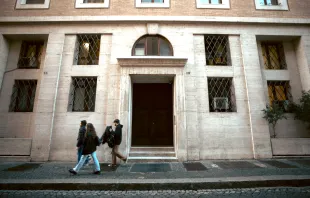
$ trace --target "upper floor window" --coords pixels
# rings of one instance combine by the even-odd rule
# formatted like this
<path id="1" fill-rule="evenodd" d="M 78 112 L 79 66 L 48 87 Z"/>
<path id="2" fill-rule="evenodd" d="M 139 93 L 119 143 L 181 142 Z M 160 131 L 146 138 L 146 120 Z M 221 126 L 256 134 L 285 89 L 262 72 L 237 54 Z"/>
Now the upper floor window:
<path id="1" fill-rule="evenodd" d="M 288 10 L 288 5 L 287 0 L 255 0 L 255 3 L 256 9 L 261 10 Z"/>
<path id="2" fill-rule="evenodd" d="M 284 52 L 284 49 L 282 43 L 278 42 L 273 43 L 265 42 L 264 42 L 261 44 L 262 48 L 262 52 L 264 63 L 264 68 L 267 69 L 275 69 L 273 70 L 287 69 Z"/>
<path id="3" fill-rule="evenodd" d="M 224 66 L 231 65 L 230 60 L 230 54 L 228 36 L 226 35 L 205 35 L 204 39 L 205 41 L 206 62 L 206 65 L 213 65 Z"/>
<path id="4" fill-rule="evenodd" d="M 21 47 L 20 54 L 18 62 L 18 68 L 33 68 L 31 69 L 39 68 L 40 66 L 41 61 L 41 57 L 43 49 L 44 41 L 23 41 Z"/>
<path id="5" fill-rule="evenodd" d="M 228 0 L 196 0 L 197 8 L 213 8 L 217 9 L 215 8 L 222 9 L 229 9 L 230 7 L 230 1 Z"/>
<path id="6" fill-rule="evenodd" d="M 81 65 L 98 65 L 99 63 L 100 42 L 100 37 L 102 36 L 98 35 L 87 34 L 85 35 L 77 35 L 77 40 L 75 49 L 74 64 Z"/>
<path id="7" fill-rule="evenodd" d="M 109 6 L 109 0 L 76 0 L 76 4 L 75 7 L 78 8 L 108 8 Z"/>
<path id="8" fill-rule="evenodd" d="M 50 0 L 17 0 L 16 5 L 16 9 L 45 9 L 49 8 Z"/>
<path id="9" fill-rule="evenodd" d="M 148 35 L 139 39 L 134 45 L 133 50 L 132 52 L 133 56 L 172 56 L 173 54 L 172 46 L 171 45 L 169 41 L 163 37 L 159 36 L 152 36 Z"/>
<path id="10" fill-rule="evenodd" d="M 136 7 L 147 8 L 169 8 L 170 6 L 170 0 L 136 0 Z"/>
<path id="11" fill-rule="evenodd" d="M 15 80 L 11 97 L 11 100 L 9 110 L 11 112 L 33 112 L 34 103 L 37 84 L 37 80 Z"/>
<path id="12" fill-rule="evenodd" d="M 279 5 L 279 4 L 278 0 L 260 0 L 260 4 L 263 5 Z"/>

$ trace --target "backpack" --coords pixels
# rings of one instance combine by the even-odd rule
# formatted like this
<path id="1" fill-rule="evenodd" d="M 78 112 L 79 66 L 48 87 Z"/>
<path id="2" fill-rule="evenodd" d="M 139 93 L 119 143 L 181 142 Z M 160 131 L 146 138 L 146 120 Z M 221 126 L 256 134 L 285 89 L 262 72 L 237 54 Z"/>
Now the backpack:
<path id="1" fill-rule="evenodd" d="M 110 132 L 108 137 L 107 140 L 108 146 L 111 148 L 113 148 L 115 144 L 115 134 Z"/>

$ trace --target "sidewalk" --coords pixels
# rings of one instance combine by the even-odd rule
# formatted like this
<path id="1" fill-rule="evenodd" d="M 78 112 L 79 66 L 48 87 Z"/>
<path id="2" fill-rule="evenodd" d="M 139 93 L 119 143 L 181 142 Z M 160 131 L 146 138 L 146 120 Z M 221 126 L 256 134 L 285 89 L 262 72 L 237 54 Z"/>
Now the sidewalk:
<path id="1" fill-rule="evenodd" d="M 177 162 L 169 163 L 134 163 L 122 164 L 115 169 L 111 169 L 107 164 L 101 164 L 101 175 L 92 175 L 92 166 L 86 167 L 79 172 L 79 174 L 74 176 L 69 174 L 68 169 L 72 168 L 75 164 L 71 163 L 51 162 L 43 163 L 6 162 L 0 163 L 0 188 L 3 190 L 74 190 L 190 190 L 203 189 L 236 188 L 270 187 L 283 186 L 310 186 L 310 158 L 292 158 L 288 159 L 245 160 L 210 160 L 182 163 Z"/>

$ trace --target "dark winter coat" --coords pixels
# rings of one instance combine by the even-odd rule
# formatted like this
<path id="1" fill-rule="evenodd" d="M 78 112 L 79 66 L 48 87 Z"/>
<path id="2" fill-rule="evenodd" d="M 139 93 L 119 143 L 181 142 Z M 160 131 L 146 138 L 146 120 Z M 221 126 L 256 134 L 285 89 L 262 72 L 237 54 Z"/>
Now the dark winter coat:
<path id="1" fill-rule="evenodd" d="M 102 144 L 105 144 L 106 143 L 111 132 L 110 133 L 110 129 L 112 129 L 112 126 L 107 126 L 104 133 L 103 134 L 100 139 Z"/>
<path id="2" fill-rule="evenodd" d="M 83 145 L 83 141 L 85 136 L 86 131 L 86 127 L 85 126 L 81 126 L 83 127 L 80 127 L 78 136 L 77 141 L 76 147 L 77 145 L 77 147 L 81 147 Z"/>
<path id="3" fill-rule="evenodd" d="M 117 125 L 114 134 L 115 132 L 115 145 L 120 145 L 122 141 L 122 131 L 123 125 L 119 124 L 120 125 Z"/>
<path id="4" fill-rule="evenodd" d="M 93 153 L 95 150 L 96 152 L 96 147 L 100 145 L 100 144 L 98 136 L 94 137 L 90 135 L 84 138 L 83 146 L 83 150 L 82 155 L 87 155 Z"/>

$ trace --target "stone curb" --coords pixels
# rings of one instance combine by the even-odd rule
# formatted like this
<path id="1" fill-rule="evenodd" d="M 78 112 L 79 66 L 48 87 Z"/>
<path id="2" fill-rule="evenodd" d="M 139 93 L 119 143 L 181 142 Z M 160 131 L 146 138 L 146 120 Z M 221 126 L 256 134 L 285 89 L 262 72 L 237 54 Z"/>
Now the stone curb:
<path id="1" fill-rule="evenodd" d="M 110 180 L 106 179 L 85 179 L 81 180 L 71 179 L 49 180 L 0 180 L 0 189 L 3 190 L 188 190 L 211 189 L 245 188 L 270 187 L 301 187 L 310 186 L 310 176 L 275 176 L 259 177 L 242 177 L 220 178 L 186 179 L 143 179 L 139 180 L 135 179 L 130 179 L 120 180 L 114 179 Z"/>

